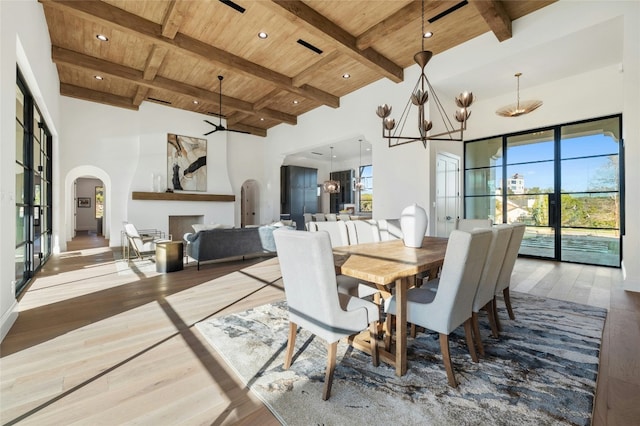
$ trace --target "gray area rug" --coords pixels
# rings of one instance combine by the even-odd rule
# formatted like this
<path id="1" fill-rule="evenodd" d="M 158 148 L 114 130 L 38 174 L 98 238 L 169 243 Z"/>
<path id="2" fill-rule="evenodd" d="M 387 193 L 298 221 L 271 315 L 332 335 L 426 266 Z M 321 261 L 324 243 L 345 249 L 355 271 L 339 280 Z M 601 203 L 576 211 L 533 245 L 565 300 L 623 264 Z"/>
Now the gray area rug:
<path id="1" fill-rule="evenodd" d="M 287 343 L 288 316 L 284 302 L 262 306 L 243 312 L 198 323 L 196 327 L 235 370 L 251 390 L 260 397 L 282 423 L 292 425 L 416 424 L 431 425 L 589 425 L 591 421 L 601 341 L 606 309 L 515 293 L 511 296 L 517 320 L 509 321 L 504 309 L 499 311 L 503 331 L 499 340 L 491 338 L 486 314 L 481 313 L 481 331 L 486 354 L 477 364 L 472 362 L 464 340 L 464 333 L 461 327 L 451 336 L 451 355 L 459 385 L 455 389 L 448 386 L 436 333 L 422 333 L 408 340 L 409 371 L 404 377 L 397 377 L 393 368 L 383 363 L 378 367 L 373 367 L 369 356 L 340 342 L 332 392 L 328 402 L 321 399 L 327 353 L 325 343 L 299 328 L 293 362 L 290 370 L 283 370 L 284 351 Z"/>

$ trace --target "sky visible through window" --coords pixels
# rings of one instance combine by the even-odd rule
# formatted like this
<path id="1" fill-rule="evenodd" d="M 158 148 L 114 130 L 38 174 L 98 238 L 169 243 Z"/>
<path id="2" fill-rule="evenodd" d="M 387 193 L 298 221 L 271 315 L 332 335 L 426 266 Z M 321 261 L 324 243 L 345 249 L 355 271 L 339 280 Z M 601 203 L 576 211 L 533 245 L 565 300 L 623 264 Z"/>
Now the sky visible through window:
<path id="1" fill-rule="evenodd" d="M 610 163 L 609 155 L 617 155 L 619 151 L 618 143 L 612 136 L 601 134 L 562 139 L 561 144 L 562 189 L 566 192 L 575 192 L 586 191 L 596 186 L 610 170 L 606 168 Z M 547 141 L 508 147 L 508 154 L 507 177 L 511 177 L 516 173 L 524 177 L 525 188 L 552 189 L 554 172 L 553 157 L 553 141 Z M 529 163 L 533 161 L 541 161 L 534 163 Z"/>

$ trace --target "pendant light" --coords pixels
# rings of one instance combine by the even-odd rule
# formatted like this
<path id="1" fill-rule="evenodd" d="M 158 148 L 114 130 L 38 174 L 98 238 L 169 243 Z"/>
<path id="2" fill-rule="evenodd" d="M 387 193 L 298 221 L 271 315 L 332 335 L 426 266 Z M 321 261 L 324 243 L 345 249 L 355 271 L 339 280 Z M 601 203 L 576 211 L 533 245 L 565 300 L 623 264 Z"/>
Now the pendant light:
<path id="1" fill-rule="evenodd" d="M 515 117 L 529 113 L 540 107 L 543 103 L 542 101 L 536 100 L 520 101 L 519 84 L 519 79 L 522 73 L 518 72 L 514 75 L 517 79 L 517 101 L 515 104 L 511 104 L 501 108 L 496 111 L 496 114 L 505 117 Z"/>
<path id="2" fill-rule="evenodd" d="M 323 192 L 328 193 L 339 193 L 340 191 L 340 182 L 336 180 L 331 179 L 324 181 L 323 186 Z M 333 169 L 332 165 L 333 157 L 333 147 L 330 147 L 331 151 L 331 159 L 330 178 Z"/>

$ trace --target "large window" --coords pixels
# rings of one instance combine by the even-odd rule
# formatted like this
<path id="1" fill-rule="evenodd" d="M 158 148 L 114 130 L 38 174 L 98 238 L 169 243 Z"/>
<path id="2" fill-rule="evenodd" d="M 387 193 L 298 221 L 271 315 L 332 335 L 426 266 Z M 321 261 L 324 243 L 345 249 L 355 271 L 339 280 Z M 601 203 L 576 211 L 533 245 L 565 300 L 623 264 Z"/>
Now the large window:
<path id="1" fill-rule="evenodd" d="M 15 269 L 16 294 L 20 293 L 28 281 L 51 254 L 52 190 L 51 180 L 52 176 L 52 138 L 37 106 L 18 69 L 16 91 L 16 186 L 15 190 L 16 196 L 15 206 L 16 210 L 16 236 Z"/>
<path id="2" fill-rule="evenodd" d="M 620 239 L 623 226 L 621 164 L 622 143 L 620 138 L 621 115 L 607 117 L 474 141 L 465 144 L 465 218 L 491 218 L 496 223 L 523 222 L 527 224 L 527 231 L 520 250 L 520 254 L 566 261 L 620 267 L 621 250 Z"/>

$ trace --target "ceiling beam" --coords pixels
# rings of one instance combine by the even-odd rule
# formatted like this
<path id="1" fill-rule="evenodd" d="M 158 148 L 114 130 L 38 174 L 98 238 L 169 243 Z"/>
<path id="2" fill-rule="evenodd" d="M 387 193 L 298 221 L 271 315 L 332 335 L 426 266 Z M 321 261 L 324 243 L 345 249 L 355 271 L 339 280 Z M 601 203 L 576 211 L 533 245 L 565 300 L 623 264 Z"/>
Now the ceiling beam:
<path id="1" fill-rule="evenodd" d="M 267 130 L 265 129 L 260 128 L 240 123 L 235 123 L 231 125 L 228 122 L 227 125 L 228 129 L 232 130 L 236 130 L 248 132 L 254 135 L 259 136 L 266 137 L 267 133 Z"/>
<path id="2" fill-rule="evenodd" d="M 499 41 L 502 42 L 508 39 L 512 38 L 512 22 L 506 11 L 502 2 L 497 0 L 468 0 L 478 11 Z"/>
<path id="3" fill-rule="evenodd" d="M 420 18 L 422 4 L 421 1 L 412 1 L 412 2 L 358 36 L 356 43 L 357 47 L 361 49 L 365 49 L 369 47 L 379 40 L 403 28 L 407 23 Z M 433 5 L 433 3 L 429 3 L 429 5 Z"/>
<path id="4" fill-rule="evenodd" d="M 221 64 L 248 76 L 258 78 L 283 89 L 334 108 L 338 108 L 340 104 L 339 98 L 321 90 L 307 85 L 299 87 L 293 86 L 291 78 L 210 45 L 204 43 L 178 32 L 173 40 L 162 36 L 162 26 L 104 2 L 100 1 L 37 0 L 47 7 L 55 8 L 101 25 L 112 26 L 124 32 L 144 39 L 152 43 L 159 44 L 180 53 L 217 65 Z"/>
<path id="5" fill-rule="evenodd" d="M 304 3 L 299 1 L 279 0 L 273 0 L 270 2 L 264 2 L 260 4 L 268 7 L 281 15 L 286 12 L 289 16 L 288 19 L 292 20 L 296 19 L 300 22 L 305 24 L 308 29 L 316 31 L 330 38 L 337 43 L 341 51 L 358 61 L 365 64 L 378 72 L 385 77 L 397 83 L 403 81 L 403 68 L 390 60 L 370 47 L 362 50 L 357 47 L 357 41 L 355 37 Z"/>
<path id="6" fill-rule="evenodd" d="M 178 95 L 201 99 L 213 104 L 219 106 L 217 93 L 158 76 L 153 81 L 145 80 L 141 71 L 123 66 L 56 46 L 52 46 L 52 59 L 54 63 L 68 66 L 73 68 L 98 72 L 102 75 L 125 80 L 148 88 L 168 91 Z M 222 95 L 222 103 L 228 108 L 241 111 L 254 116 L 263 116 L 278 121 L 296 125 L 298 117 L 278 111 L 267 109 L 256 111 L 250 102 Z"/>
<path id="7" fill-rule="evenodd" d="M 149 55 L 148 55 L 143 73 L 143 78 L 146 80 L 153 80 L 156 76 L 159 69 L 168 51 L 165 47 L 162 47 L 158 45 L 154 45 Z"/>
<path id="8" fill-rule="evenodd" d="M 138 86 L 136 93 L 132 101 L 134 105 L 139 106 L 146 98 L 150 89 L 147 87 L 142 86 Z"/>
<path id="9" fill-rule="evenodd" d="M 323 56 L 319 61 L 313 63 L 308 67 L 297 75 L 293 77 L 293 85 L 297 86 L 301 86 L 312 80 L 313 75 L 319 71 L 322 67 L 336 59 L 340 54 L 339 50 L 335 50 Z"/>
<path id="10" fill-rule="evenodd" d="M 87 101 L 95 102 L 112 106 L 134 110 L 138 110 L 138 106 L 133 103 L 131 99 L 125 97 L 97 91 L 90 89 L 65 83 L 60 83 L 60 93 L 61 95 Z"/>
<path id="11" fill-rule="evenodd" d="M 248 114 L 241 112 L 234 112 L 236 113 L 228 114 L 226 117 L 226 121 L 228 126 L 232 126 L 238 123 L 249 116 Z"/>
<path id="12" fill-rule="evenodd" d="M 167 38 L 171 39 L 175 38 L 184 18 L 183 9 L 186 7 L 184 1 L 180 0 L 172 0 L 169 6 L 169 8 L 164 18 L 162 26 L 162 35 Z"/>

